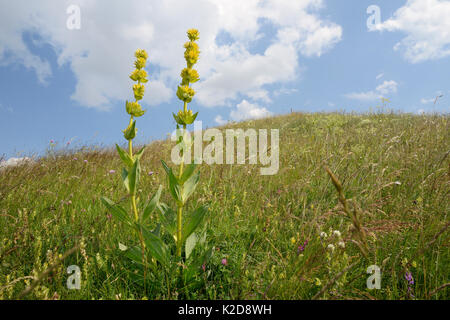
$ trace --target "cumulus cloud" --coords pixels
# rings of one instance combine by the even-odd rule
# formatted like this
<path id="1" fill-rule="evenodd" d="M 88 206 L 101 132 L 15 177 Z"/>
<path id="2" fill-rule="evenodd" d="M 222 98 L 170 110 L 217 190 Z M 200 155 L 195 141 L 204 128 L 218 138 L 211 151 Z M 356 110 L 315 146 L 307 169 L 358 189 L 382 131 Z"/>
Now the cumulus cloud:
<path id="1" fill-rule="evenodd" d="M 450 55 L 450 21 L 448 18 L 450 15 L 450 2 L 442 0 L 408 0 L 405 5 L 398 9 L 391 18 L 378 25 L 374 30 L 385 31 L 399 31 L 407 34 L 402 40 L 395 45 L 394 49 L 402 52 L 408 61 L 415 63 L 442 58 Z"/>
<path id="2" fill-rule="evenodd" d="M 247 100 L 244 100 L 236 106 L 236 110 L 231 111 L 230 116 L 232 120 L 239 121 L 251 119 L 258 119 L 268 117 L 273 114 L 267 109 L 256 104 L 249 103 Z"/>
<path id="3" fill-rule="evenodd" d="M 345 94 L 344 96 L 350 99 L 364 101 L 374 101 L 382 98 L 389 94 L 397 92 L 398 84 L 396 81 L 391 80 L 389 81 L 384 81 L 383 83 L 376 87 L 376 89 L 371 91 L 366 92 L 354 93 Z"/>
<path id="4" fill-rule="evenodd" d="M 56 53 L 58 66 L 68 63 L 77 80 L 72 98 L 83 106 L 106 109 L 113 103 L 131 97 L 129 74 L 132 69 L 134 49 L 145 48 L 149 53 L 151 79 L 144 100 L 147 104 L 154 105 L 171 100 L 179 80 L 179 73 L 184 65 L 182 44 L 186 41 L 185 30 L 196 26 L 201 32 L 200 45 L 202 52 L 198 68 L 202 80 L 195 85 L 198 90 L 197 101 L 204 106 L 231 105 L 244 98 L 270 103 L 270 92 L 263 86 L 293 81 L 298 75 L 298 60 L 300 56 L 320 56 L 341 40 L 342 27 L 319 16 L 324 4 L 322 0 L 268 0 L 264 1 L 254 0 L 243 1 L 233 0 L 152 1 L 144 0 L 123 1 L 115 0 L 110 1 L 68 0 L 14 1 L 0 0 L 2 9 L 0 13 L 0 65 L 19 63 L 35 71 L 38 79 L 42 84 L 51 81 L 52 72 L 50 62 L 34 54 L 24 41 L 23 32 L 29 32 L 39 35 L 41 42 L 50 44 Z M 276 34 L 262 53 L 254 53 L 251 49 L 257 40 L 265 36 L 262 31 L 264 23 L 269 23 L 276 28 Z M 66 29 L 67 8 L 72 4 L 81 7 L 81 30 Z M 224 32 L 230 35 L 231 43 L 217 44 L 216 37 Z"/>

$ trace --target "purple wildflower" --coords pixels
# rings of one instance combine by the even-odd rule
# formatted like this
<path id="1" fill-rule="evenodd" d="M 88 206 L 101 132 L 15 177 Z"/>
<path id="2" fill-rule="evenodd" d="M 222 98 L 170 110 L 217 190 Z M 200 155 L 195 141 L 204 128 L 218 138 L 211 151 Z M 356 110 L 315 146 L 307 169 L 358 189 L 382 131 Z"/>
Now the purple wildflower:
<path id="1" fill-rule="evenodd" d="M 298 254 L 302 253 L 305 249 L 308 243 L 308 240 L 305 240 L 303 244 L 303 245 L 298 246 L 297 253 Z"/>
<path id="2" fill-rule="evenodd" d="M 117 172 L 115 170 L 111 170 L 110 169 L 109 174 L 114 174 Z"/>
<path id="3" fill-rule="evenodd" d="M 221 262 L 222 264 L 222 265 L 226 266 L 228 263 L 226 258 L 223 258 Z"/>
<path id="4" fill-rule="evenodd" d="M 412 276 L 411 272 L 406 272 L 405 277 L 405 278 L 408 282 L 410 285 L 414 285 L 414 280 Z"/>

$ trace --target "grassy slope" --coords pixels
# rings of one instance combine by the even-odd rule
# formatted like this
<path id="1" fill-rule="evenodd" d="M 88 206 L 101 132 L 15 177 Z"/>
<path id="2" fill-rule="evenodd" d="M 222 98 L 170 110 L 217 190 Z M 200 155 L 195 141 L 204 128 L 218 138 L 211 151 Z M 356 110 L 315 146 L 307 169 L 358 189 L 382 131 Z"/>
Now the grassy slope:
<path id="1" fill-rule="evenodd" d="M 260 176 L 258 166 L 201 165 L 201 182 L 191 202 L 211 202 L 212 211 L 209 217 L 208 235 L 216 250 L 198 289 L 189 293 L 188 298 L 249 299 L 310 299 L 331 279 L 348 266 L 356 262 L 323 296 L 327 298 L 360 298 L 411 299 L 404 275 L 408 269 L 416 280 L 411 292 L 416 298 L 428 298 L 435 289 L 448 282 L 450 267 L 448 241 L 450 174 L 450 134 L 448 117 L 375 114 L 362 116 L 334 114 L 293 114 L 284 116 L 230 125 L 236 128 L 280 128 L 280 172 L 274 176 Z M 124 260 L 119 257 L 118 242 L 129 244 L 136 241 L 134 235 L 110 218 L 98 198 L 103 195 L 128 206 L 128 199 L 124 199 L 120 176 L 121 164 L 114 150 L 97 151 L 88 149 L 41 160 L 38 164 L 9 169 L 0 173 L 0 299 L 17 298 L 35 272 L 45 270 L 57 256 L 72 248 L 76 241 L 83 240 L 81 250 L 72 255 L 33 291 L 27 298 L 97 299 L 136 298 L 177 298 L 177 290 L 154 285 L 146 294 L 124 274 Z M 327 164 L 343 183 L 347 198 L 352 198 L 362 212 L 362 224 L 370 234 L 371 255 L 369 260 L 362 259 L 356 246 L 352 243 L 351 222 L 343 212 L 330 179 L 323 168 L 322 163 Z M 170 159 L 170 143 L 156 142 L 149 146 L 142 161 L 144 175 L 141 180 L 141 200 L 147 200 L 160 184 L 167 186 L 160 159 Z M 80 266 L 83 274 L 81 291 L 66 290 L 66 267 L 73 264 Z M 381 290 L 367 290 L 366 285 L 366 268 L 373 263 L 379 265 L 383 272 Z M 319 233 L 339 229 L 346 242 L 346 250 L 337 249 L 331 254 L 325 247 L 337 239 L 320 240 Z M 449 299 L 449 286 L 432 294 L 431 299 Z M 305 239 L 309 241 L 303 253 L 297 254 L 298 247 Z M 167 189 L 163 189 L 163 202 L 171 203 Z M 227 258 L 228 266 L 221 266 L 222 258 Z"/>

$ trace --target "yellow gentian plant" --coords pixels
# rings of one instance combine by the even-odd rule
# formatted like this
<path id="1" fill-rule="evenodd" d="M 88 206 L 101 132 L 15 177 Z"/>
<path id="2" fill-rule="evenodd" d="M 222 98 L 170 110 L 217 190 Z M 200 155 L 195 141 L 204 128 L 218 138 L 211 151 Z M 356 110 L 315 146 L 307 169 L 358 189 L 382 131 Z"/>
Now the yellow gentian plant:
<path id="1" fill-rule="evenodd" d="M 198 112 L 194 114 L 188 107 L 195 94 L 194 89 L 189 86 L 199 80 L 199 73 L 192 67 L 197 63 L 200 53 L 199 47 L 196 42 L 199 38 L 199 32 L 195 29 L 191 29 L 186 32 L 189 40 L 184 46 L 185 50 L 184 57 L 186 61 L 186 67 L 182 70 L 180 75 L 182 80 L 177 90 L 177 96 L 183 103 L 183 109 L 173 116 L 177 124 L 177 129 L 183 128 L 182 133 L 178 142 L 181 146 L 182 161 L 178 169 L 178 173 L 174 173 L 172 169 L 168 167 L 166 163 L 162 161 L 163 166 L 168 176 L 169 186 L 169 190 L 177 205 L 176 218 L 176 224 L 170 223 L 168 218 L 164 219 L 167 228 L 172 234 L 176 242 L 176 254 L 178 259 L 182 259 L 184 250 L 184 257 L 186 261 L 191 255 L 197 243 L 205 242 L 204 238 L 194 232 L 200 224 L 208 210 L 206 205 L 199 207 L 185 217 L 184 211 L 187 201 L 194 191 L 199 181 L 199 171 L 195 172 L 196 164 L 192 163 L 184 168 L 184 151 L 190 141 L 185 141 L 187 126 L 192 124 L 196 119 Z M 170 209 L 162 204 L 162 210 L 166 217 L 171 216 Z"/>
<path id="2" fill-rule="evenodd" d="M 145 286 L 147 275 L 147 270 L 149 261 L 152 267 L 156 267 L 156 260 L 163 264 L 167 263 L 167 248 L 158 235 L 148 230 L 147 220 L 152 212 L 156 209 L 162 190 L 161 186 L 149 202 L 141 214 L 139 214 L 137 199 L 137 193 L 140 174 L 140 160 L 145 149 L 145 146 L 133 155 L 133 139 L 137 136 L 136 119 L 146 114 L 138 102 L 144 98 L 145 88 L 144 84 L 148 82 L 147 73 L 144 69 L 147 61 L 148 55 L 145 50 L 137 50 L 135 53 L 136 60 L 134 64 L 136 68 L 129 77 L 137 83 L 133 85 L 133 90 L 135 101 L 133 102 L 126 101 L 126 111 L 130 116 L 130 120 L 127 128 L 123 131 L 124 137 L 128 143 L 127 151 L 116 144 L 116 148 L 121 159 L 125 166 L 122 171 L 122 180 L 130 198 L 131 215 L 123 208 L 107 198 L 103 197 L 101 198 L 104 204 L 115 218 L 136 230 L 139 238 L 140 246 L 125 249 L 127 256 L 133 260 L 141 270 L 143 275 L 144 285 Z M 148 261 L 147 257 L 153 258 Z"/>

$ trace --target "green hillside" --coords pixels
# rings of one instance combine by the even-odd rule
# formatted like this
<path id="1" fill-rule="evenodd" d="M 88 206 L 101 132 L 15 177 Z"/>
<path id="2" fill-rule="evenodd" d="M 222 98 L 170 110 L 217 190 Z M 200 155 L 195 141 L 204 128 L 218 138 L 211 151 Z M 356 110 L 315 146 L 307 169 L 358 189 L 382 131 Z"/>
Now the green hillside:
<path id="1" fill-rule="evenodd" d="M 450 124 L 448 116 L 422 116 L 390 114 L 351 115 L 347 114 L 294 114 L 228 125 L 220 128 L 280 129 L 280 169 L 273 177 L 260 175 L 261 165 L 200 165 L 201 181 L 187 207 L 209 203 L 206 228 L 208 242 L 215 246 L 211 259 L 198 270 L 195 283 L 188 288 L 181 286 L 175 273 L 154 274 L 145 290 L 128 271 L 133 267 L 119 248 L 119 243 L 128 246 L 138 244 L 135 233 L 109 215 L 99 197 L 105 196 L 129 208 L 120 176 L 122 164 L 115 150 L 88 147 L 78 150 L 51 153 L 37 162 L 0 170 L 0 299 L 313 299 L 449 299 L 450 267 L 449 243 L 450 181 Z M 158 141 L 150 144 L 141 159 L 142 174 L 138 193 L 141 208 L 162 183 L 162 202 L 172 204 L 161 159 L 170 164 L 171 141 Z M 80 290 L 67 290 L 67 268 L 70 264 L 79 266 L 82 273 Z M 378 265 L 382 272 L 381 289 L 368 289 L 366 285 L 369 265 Z M 339 199 L 339 195 L 325 167 L 329 168 L 342 185 L 342 193 L 348 206 L 346 213 Z M 355 228 L 354 214 L 358 219 L 362 232 L 366 235 L 367 258 L 357 243 L 360 235 Z M 156 227 L 161 217 L 153 213 L 150 224 Z M 30 292 L 22 292 L 37 279 Z"/>

